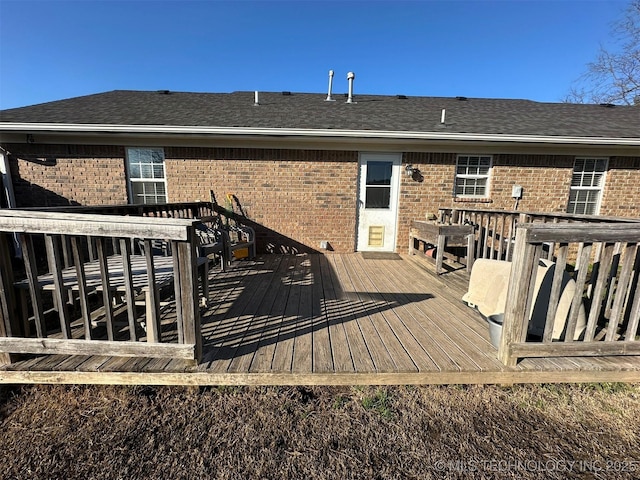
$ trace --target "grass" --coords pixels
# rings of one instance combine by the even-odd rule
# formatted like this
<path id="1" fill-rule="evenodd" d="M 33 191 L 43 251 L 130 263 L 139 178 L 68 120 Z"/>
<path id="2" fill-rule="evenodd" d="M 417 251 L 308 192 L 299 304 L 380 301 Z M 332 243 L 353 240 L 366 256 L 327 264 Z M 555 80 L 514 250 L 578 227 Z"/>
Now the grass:
<path id="1" fill-rule="evenodd" d="M 210 387 L 205 388 L 100 386 L 0 386 L 0 478 L 56 478 L 79 479 L 106 478 L 198 478 L 229 479 L 244 478 L 373 479 L 422 478 L 638 478 L 640 462 L 640 415 L 640 385 L 612 384 L 584 384 L 576 385 L 369 387 Z M 567 462 L 584 462 L 569 470 Z"/>
<path id="2" fill-rule="evenodd" d="M 391 418 L 392 414 L 389 396 L 386 390 L 376 390 L 373 394 L 364 396 L 361 401 L 363 407 L 367 410 L 371 410 L 377 412 L 382 417 L 387 419 Z"/>

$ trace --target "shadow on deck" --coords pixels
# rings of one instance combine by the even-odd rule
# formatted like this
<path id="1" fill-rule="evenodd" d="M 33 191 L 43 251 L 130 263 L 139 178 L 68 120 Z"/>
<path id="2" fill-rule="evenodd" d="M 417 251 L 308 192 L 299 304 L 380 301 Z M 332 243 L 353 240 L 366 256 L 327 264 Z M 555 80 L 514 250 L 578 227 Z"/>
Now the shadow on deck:
<path id="1" fill-rule="evenodd" d="M 468 275 L 462 270 L 436 276 L 432 262 L 403 257 L 399 260 L 390 258 L 366 259 L 360 254 L 263 255 L 254 261 L 238 261 L 226 272 L 211 272 L 208 305 L 202 312 L 203 360 L 196 366 L 184 360 L 66 356 L 51 355 L 13 363 L 0 373 L 0 381 L 54 383 L 196 384 L 390 384 L 556 382 L 593 381 L 640 381 L 640 363 L 633 357 L 524 359 L 515 367 L 506 367 L 498 361 L 496 351 L 489 341 L 488 327 L 478 313 L 464 305 L 460 300 L 468 285 Z M 175 313 L 171 307 L 163 311 L 164 323 L 168 328 Z"/>

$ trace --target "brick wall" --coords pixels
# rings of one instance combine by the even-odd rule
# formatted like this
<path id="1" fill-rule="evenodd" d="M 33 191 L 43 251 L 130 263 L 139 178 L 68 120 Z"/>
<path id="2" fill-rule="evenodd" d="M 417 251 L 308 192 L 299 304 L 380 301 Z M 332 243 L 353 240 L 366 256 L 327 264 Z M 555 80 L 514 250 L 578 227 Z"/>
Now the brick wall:
<path id="1" fill-rule="evenodd" d="M 121 204 L 127 202 L 127 192 L 124 161 L 124 151 L 123 147 L 103 146 L 21 144 L 7 146 L 7 150 L 13 153 L 9 156 L 16 200 L 19 207 L 42 206 L 108 204 Z"/>
<path id="2" fill-rule="evenodd" d="M 493 166 L 490 183 L 490 196 L 488 200 L 472 201 L 453 198 L 456 157 L 456 153 L 407 153 L 403 156 L 405 161 L 420 169 L 425 181 L 419 183 L 404 175 L 402 179 L 400 202 L 400 214 L 398 238 L 399 251 L 404 251 L 408 242 L 409 225 L 413 219 L 425 219 L 425 215 L 437 214 L 438 208 L 468 208 L 513 210 L 515 202 L 511 195 L 513 185 L 522 185 L 523 195 L 517 210 L 540 212 L 566 212 L 574 160 L 575 156 L 561 155 L 511 155 L 499 154 L 493 155 Z M 640 217 L 640 157 L 611 157 L 607 174 L 600 211 L 600 215 L 627 216 Z"/>
<path id="3" fill-rule="evenodd" d="M 609 160 L 609 166 L 605 181 L 605 186 L 600 211 L 601 215 L 640 217 L 640 157 L 611 157 Z"/>
<path id="4" fill-rule="evenodd" d="M 224 205 L 227 192 L 235 194 L 248 217 L 263 226 L 259 232 L 259 246 L 270 251 L 306 251 L 318 249 L 321 241 L 327 241 L 336 252 L 354 251 L 356 226 L 358 153 L 345 151 L 226 148 L 190 148 L 166 147 L 165 152 L 169 202 L 209 200 L 209 190 L 215 190 L 219 204 Z M 403 162 L 411 164 L 422 172 L 425 181 L 417 182 L 402 173 L 399 210 L 398 251 L 405 252 L 411 219 L 424 219 L 426 214 L 437 214 L 438 208 L 471 208 L 512 209 L 511 187 L 515 184 L 523 185 L 524 193 L 518 210 L 560 212 L 566 209 L 574 156 L 494 154 L 489 201 L 460 202 L 452 197 L 457 153 L 422 153 L 410 152 L 403 155 Z M 4 145 L 11 152 L 10 159 L 15 191 L 19 206 L 79 204 L 119 204 L 128 202 L 123 146 L 37 145 Z M 640 217 L 640 157 L 612 157 L 609 163 L 601 209 L 601 215 L 631 216 Z"/>
<path id="5" fill-rule="evenodd" d="M 214 190 L 219 204 L 224 205 L 227 192 L 236 195 L 247 216 L 264 227 L 258 233 L 258 247 L 270 251 L 292 250 L 299 251 L 318 249 L 321 241 L 327 241 L 335 251 L 344 252 L 353 251 L 355 243 L 355 219 L 357 184 L 357 152 L 298 150 L 209 149 L 166 148 L 165 152 L 169 200 L 174 201 L 208 200 L 210 188 Z"/>

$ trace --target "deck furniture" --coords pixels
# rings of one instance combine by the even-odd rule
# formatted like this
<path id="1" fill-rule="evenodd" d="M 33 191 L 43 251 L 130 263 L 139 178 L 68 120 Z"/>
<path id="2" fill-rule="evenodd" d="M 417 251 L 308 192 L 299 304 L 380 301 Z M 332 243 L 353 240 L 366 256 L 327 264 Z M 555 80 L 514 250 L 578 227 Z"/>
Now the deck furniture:
<path id="1" fill-rule="evenodd" d="M 142 255 L 130 255 L 130 262 L 131 288 L 126 280 L 127 273 L 123 268 L 123 255 L 112 255 L 107 258 L 107 266 L 109 277 L 109 290 L 120 295 L 131 295 L 136 305 L 143 301 L 146 311 L 146 319 L 157 318 L 154 311 L 157 307 L 152 297 L 152 290 L 149 286 L 149 277 L 146 257 Z M 174 280 L 174 257 L 153 255 L 153 276 L 155 285 L 158 290 L 173 284 Z M 94 260 L 84 264 L 84 290 L 88 292 L 101 292 L 104 288 L 100 267 L 99 260 Z M 81 287 L 75 265 L 61 270 L 64 292 L 79 291 Z M 197 257 L 197 265 L 200 272 L 204 300 L 208 299 L 208 260 L 204 257 Z M 29 283 L 27 279 L 13 283 L 19 292 L 23 316 L 28 317 L 27 300 L 29 289 Z M 40 289 L 44 291 L 55 291 L 55 285 L 54 274 L 48 273 L 37 276 L 37 282 Z M 152 329 L 147 331 L 149 342 L 157 342 L 160 338 L 153 338 Z M 29 319 L 24 318 L 25 325 Z M 130 287 L 132 292 L 126 292 Z"/>
<path id="2" fill-rule="evenodd" d="M 219 260 L 221 271 L 225 271 L 228 260 L 227 259 L 227 255 L 229 239 L 224 230 L 212 228 L 203 223 L 196 225 L 196 233 L 198 237 L 198 256 L 210 258 L 212 256 Z"/>
<path id="3" fill-rule="evenodd" d="M 241 225 L 231 229 L 230 232 L 226 232 L 229 239 L 227 246 L 227 258 L 229 262 L 235 257 L 234 253 L 246 249 L 248 258 L 252 259 L 256 257 L 255 232 L 253 228 L 245 225 Z"/>
<path id="4" fill-rule="evenodd" d="M 207 216 L 200 219 L 201 223 L 196 230 L 200 243 L 199 249 L 200 255 L 205 256 L 213 254 L 220 256 L 222 272 L 227 268 L 235 257 L 234 253 L 239 252 L 246 249 L 248 258 L 253 259 L 256 257 L 256 249 L 255 230 L 251 227 L 246 225 L 240 224 L 236 221 L 236 225 L 224 225 L 219 216 Z"/>
<path id="5" fill-rule="evenodd" d="M 413 255 L 421 250 L 416 249 L 416 243 L 422 243 L 436 246 L 436 273 L 441 275 L 444 256 L 444 251 L 446 247 L 466 247 L 466 264 L 467 272 L 471 272 L 474 258 L 474 227 L 471 225 L 452 225 L 433 223 L 422 221 L 413 221 L 411 225 L 409 236 L 409 255 Z"/>

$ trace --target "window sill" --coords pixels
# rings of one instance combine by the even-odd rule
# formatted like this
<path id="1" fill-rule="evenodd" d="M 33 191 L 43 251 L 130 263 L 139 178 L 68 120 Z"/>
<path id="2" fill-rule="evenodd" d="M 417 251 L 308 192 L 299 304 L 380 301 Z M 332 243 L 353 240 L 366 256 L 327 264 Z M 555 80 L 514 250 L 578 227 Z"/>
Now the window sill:
<path id="1" fill-rule="evenodd" d="M 493 203 L 493 200 L 489 198 L 478 198 L 458 197 L 454 197 L 453 199 L 454 203 L 477 203 L 488 204 Z"/>

